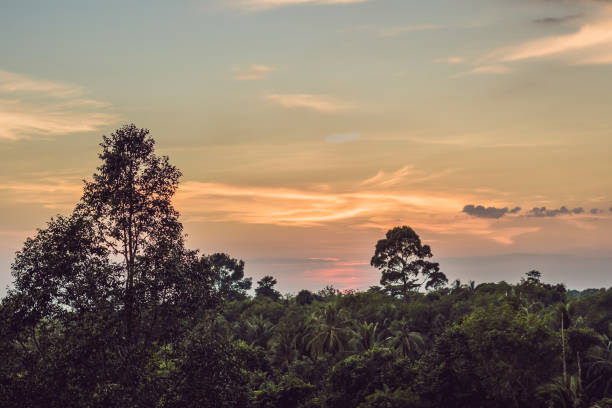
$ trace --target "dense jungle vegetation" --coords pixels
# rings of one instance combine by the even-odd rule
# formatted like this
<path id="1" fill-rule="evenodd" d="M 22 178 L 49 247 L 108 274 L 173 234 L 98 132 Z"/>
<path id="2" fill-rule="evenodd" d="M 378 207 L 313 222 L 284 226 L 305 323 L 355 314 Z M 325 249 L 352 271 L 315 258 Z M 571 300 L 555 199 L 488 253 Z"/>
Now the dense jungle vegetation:
<path id="1" fill-rule="evenodd" d="M 305 289 L 294 295 L 280 295 L 275 277 L 267 276 L 258 281 L 251 297 L 251 279 L 244 276 L 244 262 L 225 254 L 204 255 L 186 248 L 181 224 L 171 201 L 181 174 L 166 158 L 155 155 L 154 142 L 147 131 L 128 124 L 102 140 L 99 166 L 91 181 L 85 182 L 83 196 L 70 216 L 57 216 L 25 243 L 12 265 L 13 283 L 0 305 L 0 407 L 524 407 L 612 407 L 612 288 L 569 293 L 563 285 L 544 283 L 539 272 L 530 270 L 518 284 L 449 282 L 437 263 L 430 261 L 432 250 L 407 226 L 391 229 L 373 248 L 372 265 L 381 270 L 381 284 L 366 291 L 339 291 L 330 286 L 314 293 Z"/>

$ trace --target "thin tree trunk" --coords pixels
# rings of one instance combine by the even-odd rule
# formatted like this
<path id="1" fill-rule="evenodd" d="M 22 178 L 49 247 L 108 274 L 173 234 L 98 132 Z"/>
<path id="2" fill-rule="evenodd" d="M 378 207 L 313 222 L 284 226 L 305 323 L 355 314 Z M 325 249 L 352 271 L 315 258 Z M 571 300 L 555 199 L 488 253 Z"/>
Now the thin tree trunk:
<path id="1" fill-rule="evenodd" d="M 582 380 L 581 373 L 582 375 L 581 364 L 580 356 L 579 352 L 576 353 L 577 357 L 578 376 L 578 388 L 579 392 L 582 392 Z"/>
<path id="2" fill-rule="evenodd" d="M 563 377 L 564 383 L 567 383 L 567 369 L 566 365 L 565 348 L 564 324 L 564 316 L 562 312 L 561 315 L 561 331 L 562 351 L 563 375 Z"/>

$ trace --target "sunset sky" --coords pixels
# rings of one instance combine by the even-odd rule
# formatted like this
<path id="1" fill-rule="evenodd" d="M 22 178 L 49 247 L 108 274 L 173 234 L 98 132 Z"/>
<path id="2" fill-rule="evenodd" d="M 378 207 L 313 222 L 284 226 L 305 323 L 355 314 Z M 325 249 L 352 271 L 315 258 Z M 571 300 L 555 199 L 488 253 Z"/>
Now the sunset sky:
<path id="1" fill-rule="evenodd" d="M 612 286 L 612 1 L 550 0 L 293 0 L 0 1 L 0 294 L 11 280 L 9 266 L 17 249 L 55 214 L 68 214 L 80 197 L 82 182 L 94 173 L 100 137 L 129 122 L 150 129 L 160 154 L 167 155 L 184 174 L 174 204 L 181 213 L 190 246 L 206 253 L 222 251 L 247 261 L 246 273 L 256 280 L 267 274 L 277 277 L 282 292 L 321 288 L 329 283 L 339 288 L 365 289 L 378 283 L 380 274 L 368 265 L 376 242 L 393 225 L 410 225 L 428 245 L 450 279 L 516 282 L 529 269 L 539 269 L 547 282 L 564 282 L 573 289 Z"/>

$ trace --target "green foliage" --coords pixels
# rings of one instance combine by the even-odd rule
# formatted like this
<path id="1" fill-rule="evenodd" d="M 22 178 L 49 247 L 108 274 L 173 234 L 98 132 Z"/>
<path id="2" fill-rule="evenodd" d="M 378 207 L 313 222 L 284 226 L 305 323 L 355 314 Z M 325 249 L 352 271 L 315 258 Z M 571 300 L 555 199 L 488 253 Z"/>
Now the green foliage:
<path id="1" fill-rule="evenodd" d="M 534 406 L 532 397 L 538 385 L 551 379 L 557 366 L 558 348 L 554 335 L 542 318 L 515 310 L 507 304 L 486 309 L 478 308 L 459 324 L 449 329 L 438 338 L 432 351 L 424 358 L 421 383 L 425 393 L 436 400 L 440 404 L 455 404 L 455 406 L 526 406 Z M 460 396 L 458 401 L 448 396 Z"/>
<path id="2" fill-rule="evenodd" d="M 567 342 L 571 350 L 575 353 L 580 353 L 584 354 L 588 351 L 590 347 L 594 346 L 600 343 L 601 341 L 600 335 L 596 333 L 593 329 L 589 328 L 571 328 L 567 330 Z"/>
<path id="3" fill-rule="evenodd" d="M 380 332 L 378 330 L 378 323 L 371 323 L 363 322 L 363 323 L 355 325 L 354 332 L 354 336 L 352 340 L 355 349 L 364 351 L 373 349 L 376 346 L 380 344 L 381 340 Z"/>
<path id="4" fill-rule="evenodd" d="M 349 357 L 335 365 L 331 371 L 327 384 L 324 407 L 342 407 L 357 406 L 365 401 L 367 396 L 378 390 L 382 390 L 386 386 L 394 388 L 408 385 L 414 376 L 414 372 L 408 360 L 399 358 L 389 349 L 376 348 Z"/>
<path id="5" fill-rule="evenodd" d="M 314 299 L 314 295 L 309 291 L 304 289 L 300 291 L 296 297 L 296 303 L 299 305 L 308 305 L 313 303 Z"/>
<path id="6" fill-rule="evenodd" d="M 602 399 L 593 404 L 590 408 L 612 408 L 612 398 L 606 398 Z"/>
<path id="7" fill-rule="evenodd" d="M 561 378 L 558 378 L 552 382 L 538 388 L 537 396 L 551 408 L 580 408 L 584 406 L 584 403 L 579 380 L 576 376 L 570 376 L 566 381 Z"/>
<path id="8" fill-rule="evenodd" d="M 238 321 L 233 324 L 232 330 L 236 338 L 243 340 L 248 344 L 265 348 L 274 334 L 274 325 L 260 315 L 258 316 L 252 316 L 247 319 Z"/>
<path id="9" fill-rule="evenodd" d="M 358 408 L 417 408 L 422 406 L 419 398 L 414 392 L 409 389 L 398 388 L 393 391 L 392 392 L 386 384 L 382 390 L 378 390 L 366 397 L 364 402 L 359 405 Z"/>
<path id="10" fill-rule="evenodd" d="M 244 369 L 245 355 L 248 351 L 242 346 L 215 335 L 205 323 L 197 327 L 176 344 L 175 350 L 169 350 L 171 363 L 166 370 L 168 374 L 162 378 L 168 383 L 167 389 L 160 399 L 160 407 L 168 408 L 181 407 L 227 407 L 246 406 L 248 398 L 247 381 Z"/>
<path id="11" fill-rule="evenodd" d="M 425 342 L 423 337 L 420 333 L 411 330 L 411 323 L 405 319 L 398 321 L 394 321 L 391 325 L 389 329 L 392 336 L 389 339 L 390 345 L 400 352 L 403 357 L 410 358 L 414 358 L 421 354 L 425 346 Z"/>
<path id="12" fill-rule="evenodd" d="M 260 408 L 296 408 L 310 398 L 315 391 L 315 387 L 311 384 L 305 382 L 300 378 L 290 375 L 284 375 L 278 383 L 266 382 L 261 389 L 254 390 L 251 395 L 251 402 L 253 407 Z"/>
<path id="13" fill-rule="evenodd" d="M 328 304 L 321 308 L 319 311 L 312 315 L 310 324 L 311 328 L 309 335 L 310 340 L 307 345 L 308 350 L 314 357 L 324 353 L 328 353 L 335 354 L 344 351 L 352 334 L 349 317 L 345 310 L 338 307 L 334 304 Z"/>

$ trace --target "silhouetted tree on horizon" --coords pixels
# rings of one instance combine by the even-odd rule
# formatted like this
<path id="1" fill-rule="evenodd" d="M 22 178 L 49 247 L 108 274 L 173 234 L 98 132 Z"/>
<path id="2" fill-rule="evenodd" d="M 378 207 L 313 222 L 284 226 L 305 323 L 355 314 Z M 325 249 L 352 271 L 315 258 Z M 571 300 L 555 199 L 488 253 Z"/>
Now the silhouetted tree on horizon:
<path id="1" fill-rule="evenodd" d="M 102 138 L 100 157 L 102 162 L 90 181 L 86 181 L 82 198 L 71 215 L 55 217 L 32 238 L 28 238 L 12 263 L 13 287 L 2 301 L 2 325 L 10 329 L 2 333 L 15 362 L 16 371 L 11 377 L 9 390 L 29 389 L 20 403 L 24 406 L 130 406 L 155 406 L 169 388 L 160 386 L 161 382 L 183 381 L 178 369 L 160 378 L 155 355 L 163 350 L 168 359 L 176 358 L 186 345 L 192 329 L 226 298 L 225 273 L 238 289 L 251 284 L 242 280 L 244 263 L 223 254 L 200 258 L 197 252 L 185 248 L 182 224 L 172 202 L 181 174 L 169 161 L 168 157 L 155 155 L 154 141 L 147 130 L 129 124 Z M 201 348 L 222 340 L 212 336 L 198 351 L 205 355 L 209 352 Z M 213 355 L 217 358 L 232 352 L 232 344 Z M 226 381 L 222 376 L 208 382 L 214 388 L 214 381 Z M 183 390 L 191 385 L 182 383 Z M 18 406 L 14 400 L 8 406 Z"/>
<path id="2" fill-rule="evenodd" d="M 279 300 L 282 294 L 273 288 L 277 284 L 277 280 L 271 276 L 265 276 L 257 282 L 258 286 L 255 290 L 256 297 L 266 297 L 275 301 Z"/>
<path id="3" fill-rule="evenodd" d="M 379 240 L 376 246 L 374 255 L 371 260 L 371 265 L 381 270 L 382 275 L 380 282 L 385 287 L 387 291 L 394 295 L 400 295 L 406 298 L 410 292 L 419 288 L 424 284 L 426 289 L 440 287 L 448 282 L 444 273 L 440 272 L 439 264 L 427 260 L 432 254 L 429 245 L 423 245 L 417 233 L 411 227 L 403 226 L 393 228 L 387 232 L 385 239 Z"/>

